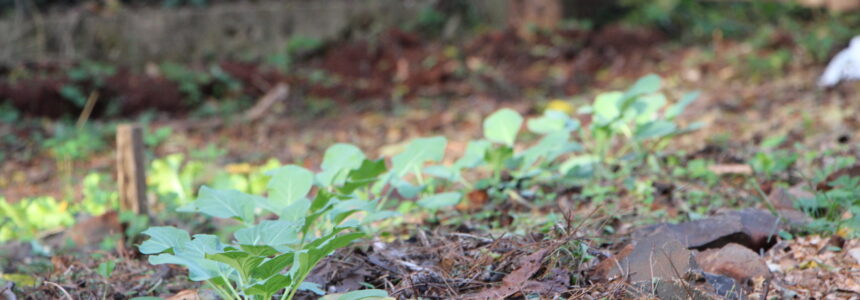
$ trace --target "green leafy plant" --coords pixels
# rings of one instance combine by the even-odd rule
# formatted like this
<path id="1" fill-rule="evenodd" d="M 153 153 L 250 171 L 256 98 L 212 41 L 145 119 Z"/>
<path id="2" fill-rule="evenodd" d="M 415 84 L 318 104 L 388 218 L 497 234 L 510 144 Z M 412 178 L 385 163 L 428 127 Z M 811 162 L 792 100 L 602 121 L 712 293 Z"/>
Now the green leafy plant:
<path id="1" fill-rule="evenodd" d="M 278 160 L 272 159 L 261 165 L 257 166 L 245 163 L 222 166 L 216 165 L 210 157 L 219 155 L 213 155 L 207 154 L 198 159 L 186 159 L 185 154 L 177 153 L 153 160 L 149 169 L 147 181 L 150 188 L 159 198 L 164 203 L 171 207 L 179 207 L 190 203 L 195 195 L 194 191 L 203 183 L 219 189 L 234 189 L 245 193 L 258 194 L 264 193 L 270 176 L 265 173 L 281 165 Z"/>
<path id="2" fill-rule="evenodd" d="M 97 172 L 93 172 L 85 176 L 82 182 L 82 190 L 83 198 L 79 204 L 80 210 L 92 216 L 102 215 L 109 210 L 116 209 L 118 205 L 118 194 L 112 178 L 106 174 Z"/>
<path id="3" fill-rule="evenodd" d="M 65 84 L 60 89 L 60 94 L 65 98 L 73 103 L 76 107 L 80 108 L 84 107 L 91 92 L 104 86 L 106 78 L 110 77 L 116 73 L 116 68 L 111 65 L 87 60 L 80 63 L 74 67 L 69 69 L 66 74 L 70 82 Z"/>
<path id="4" fill-rule="evenodd" d="M 371 186 L 378 182 L 386 171 L 384 160 L 368 161 L 362 152 L 353 145 L 339 144 L 328 148 L 319 174 L 294 165 L 285 166 L 266 172 L 270 178 L 266 186 L 267 196 L 251 195 L 236 190 L 201 187 L 196 200 L 181 208 L 181 211 L 201 213 L 212 217 L 233 219 L 241 222 L 242 228 L 232 233 L 233 239 L 228 243 L 223 243 L 214 235 L 198 234 L 191 236 L 186 231 L 173 227 L 152 227 L 143 232 L 151 237 L 139 246 L 142 253 L 154 255 L 149 258 L 151 264 L 179 264 L 188 268 L 192 280 L 205 281 L 225 299 L 270 299 L 280 291 L 280 299 L 291 299 L 299 289 L 319 290 L 303 281 L 317 263 L 335 250 L 346 246 L 352 241 L 364 236 L 360 229 L 361 225 L 387 216 L 376 213 Z M 315 197 L 309 196 L 316 185 Z M 404 165 L 395 163 L 396 168 Z"/>
<path id="5" fill-rule="evenodd" d="M 768 178 L 772 177 L 787 170 L 793 166 L 799 157 L 797 153 L 784 149 L 778 147 L 784 143 L 786 136 L 776 136 L 763 140 L 759 147 L 760 151 L 755 154 L 749 163 L 756 172 Z"/>
<path id="6" fill-rule="evenodd" d="M 59 123 L 55 128 L 54 134 L 43 142 L 42 148 L 46 150 L 56 159 L 62 161 L 70 161 L 84 159 L 97 152 L 102 150 L 106 147 L 105 136 L 107 130 L 101 127 L 85 126 L 82 128 L 77 128 Z"/>
<path id="7" fill-rule="evenodd" d="M 69 210 L 69 206 L 67 202 L 58 201 L 51 197 L 39 197 L 23 199 L 15 203 L 8 203 L 5 198 L 0 197 L 0 232 L 0 242 L 4 242 L 11 239 L 30 240 L 38 237 L 41 232 L 58 228 L 72 225 L 74 222 L 73 212 Z"/>
<path id="8" fill-rule="evenodd" d="M 196 104 L 202 101 L 204 95 L 201 86 L 210 82 L 213 78 L 208 73 L 192 70 L 180 64 L 165 62 L 160 65 L 161 72 L 164 77 L 174 82 L 178 85 L 180 91 L 187 97 L 188 103 L 192 104 Z"/>
<path id="9" fill-rule="evenodd" d="M 148 185 L 160 196 L 163 202 L 179 206 L 187 204 L 192 201 L 195 185 L 195 180 L 199 180 L 205 170 L 205 165 L 200 161 L 193 160 L 186 162 L 183 154 L 172 154 L 162 158 L 156 159 L 152 161 L 147 180 Z"/>
<path id="10" fill-rule="evenodd" d="M 843 175 L 828 183 L 829 190 L 816 192 L 813 198 L 798 199 L 797 206 L 814 219 L 807 227 L 813 232 L 821 232 L 840 235 L 845 238 L 855 238 L 860 236 L 860 201 L 856 195 L 860 195 L 860 177 L 856 176 Z"/>
<path id="11" fill-rule="evenodd" d="M 581 137 L 588 155 L 574 157 L 562 164 L 561 171 L 565 173 L 572 171 L 588 173 L 597 165 L 613 165 L 622 162 L 628 167 L 636 166 L 635 162 L 646 162 L 655 168 L 659 167 L 658 161 L 653 155 L 666 146 L 669 138 L 700 128 L 703 123 L 694 123 L 683 129 L 675 120 L 684 111 L 687 106 L 698 98 L 699 92 L 686 93 L 676 104 L 669 105 L 665 95 L 659 92 L 661 85 L 660 77 L 652 74 L 641 78 L 625 92 L 611 92 L 599 94 L 592 105 L 584 107 L 579 112 L 592 115 L 592 121 L 588 131 Z"/>

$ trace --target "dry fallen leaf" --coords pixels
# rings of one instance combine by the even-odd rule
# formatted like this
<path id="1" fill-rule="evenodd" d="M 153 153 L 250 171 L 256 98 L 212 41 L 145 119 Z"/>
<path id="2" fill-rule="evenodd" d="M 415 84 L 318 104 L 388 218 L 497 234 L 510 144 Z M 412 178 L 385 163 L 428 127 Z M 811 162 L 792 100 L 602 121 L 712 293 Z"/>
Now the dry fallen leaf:
<path id="1" fill-rule="evenodd" d="M 176 294 L 172 296 L 166 298 L 166 300 L 200 300 L 201 298 L 198 294 L 197 290 L 185 289 L 187 290 L 183 290 Z"/>
<path id="2" fill-rule="evenodd" d="M 544 248 L 527 256 L 520 258 L 520 267 L 502 278 L 502 286 L 492 287 L 484 290 L 475 294 L 463 296 L 463 299 L 472 299 L 476 300 L 485 299 L 503 299 L 523 289 L 526 284 L 529 280 L 540 268 L 545 257 L 556 249 L 559 244 Z"/>

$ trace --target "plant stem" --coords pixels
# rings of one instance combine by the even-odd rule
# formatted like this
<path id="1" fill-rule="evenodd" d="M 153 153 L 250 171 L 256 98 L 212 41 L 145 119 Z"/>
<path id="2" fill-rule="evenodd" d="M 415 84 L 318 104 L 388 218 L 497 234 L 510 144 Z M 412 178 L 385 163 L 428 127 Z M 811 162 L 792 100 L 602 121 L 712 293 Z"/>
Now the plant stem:
<path id="1" fill-rule="evenodd" d="M 216 290 L 223 298 L 227 299 L 231 298 L 229 293 L 220 288 L 212 282 L 210 280 L 206 280 L 206 282 Z"/>
<path id="2" fill-rule="evenodd" d="M 239 300 L 243 299 L 233 287 L 229 280 L 222 274 L 221 277 L 224 280 L 230 291 L 235 297 L 234 299 L 238 299 Z"/>

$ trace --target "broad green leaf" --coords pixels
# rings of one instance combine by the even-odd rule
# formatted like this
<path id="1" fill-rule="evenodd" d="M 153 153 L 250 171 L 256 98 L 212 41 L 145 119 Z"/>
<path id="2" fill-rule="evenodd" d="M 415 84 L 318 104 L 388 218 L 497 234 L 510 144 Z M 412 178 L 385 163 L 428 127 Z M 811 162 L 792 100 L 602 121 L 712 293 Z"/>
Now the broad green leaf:
<path id="1" fill-rule="evenodd" d="M 441 208 L 455 205 L 460 202 L 462 195 L 457 192 L 448 192 L 446 193 L 441 193 L 426 197 L 422 199 L 417 202 L 422 207 L 430 209 L 437 209 Z"/>
<path id="2" fill-rule="evenodd" d="M 278 254 L 278 251 L 273 248 L 273 247 L 265 245 L 239 245 L 242 251 L 246 252 L 253 256 L 262 256 L 266 257 L 276 255 Z"/>
<path id="3" fill-rule="evenodd" d="M 381 220 L 401 216 L 400 212 L 388 210 L 379 210 L 377 211 L 372 211 L 368 214 L 361 220 L 361 224 L 369 224 Z"/>
<path id="4" fill-rule="evenodd" d="M 424 186 L 418 185 L 414 185 L 405 180 L 398 178 L 394 178 L 391 183 L 396 189 L 399 195 L 405 198 L 412 198 L 417 196 L 424 188 Z"/>
<path id="5" fill-rule="evenodd" d="M 185 253 L 199 257 L 203 257 L 207 254 L 217 253 L 222 252 L 224 247 L 217 236 L 206 234 L 195 234 L 192 240 L 181 247 L 179 252 Z"/>
<path id="6" fill-rule="evenodd" d="M 191 241 L 189 235 L 186 231 L 169 226 L 163 227 L 151 227 L 141 233 L 151 236 L 150 238 L 142 243 L 139 247 L 140 252 L 144 254 L 154 254 L 163 252 L 169 249 L 176 249 L 182 247 L 187 243 Z"/>
<path id="7" fill-rule="evenodd" d="M 278 273 L 283 270 L 288 266 L 293 263 L 294 259 L 294 253 L 285 253 L 268 260 L 267 260 L 251 271 L 251 277 L 259 279 L 265 279 L 270 277 Z"/>
<path id="8" fill-rule="evenodd" d="M 288 244 L 293 244 L 299 242 L 299 234 L 300 224 L 293 222 L 278 220 L 264 220 L 257 225 L 250 227 L 241 229 L 235 232 L 234 236 L 240 245 L 257 245 L 278 246 Z"/>
<path id="9" fill-rule="evenodd" d="M 321 300 L 394 300 L 394 297 L 389 297 L 387 292 L 385 290 L 373 289 L 366 290 L 358 290 L 344 293 L 330 294 L 319 299 Z"/>
<path id="10" fill-rule="evenodd" d="M 247 281 L 250 277 L 250 272 L 258 266 L 264 259 L 263 257 L 253 256 L 248 253 L 240 251 L 230 251 L 222 253 L 208 254 L 204 258 L 223 263 L 230 266 L 238 271 L 243 281 Z"/>
<path id="11" fill-rule="evenodd" d="M 323 170 L 317 176 L 317 180 L 324 186 L 334 185 L 339 186 L 343 184 L 350 171 L 360 167 L 365 158 L 365 154 L 357 147 L 353 145 L 339 143 L 328 148 L 325 152 L 321 168 Z"/>
<path id="12" fill-rule="evenodd" d="M 636 97 L 642 95 L 654 93 L 658 91 L 661 87 L 661 79 L 658 75 L 654 74 L 649 74 L 637 80 L 635 84 L 629 88 L 625 94 L 624 98 Z"/>
<path id="13" fill-rule="evenodd" d="M 309 215 L 309 208 L 311 207 L 311 203 L 309 199 L 302 198 L 283 208 L 278 214 L 281 220 L 293 222 L 302 223 L 304 218 Z"/>
<path id="14" fill-rule="evenodd" d="M 300 282 L 298 290 L 307 291 L 313 292 L 314 293 L 318 295 L 325 295 L 325 291 L 321 289 L 320 285 L 312 282 L 305 281 L 301 283 Z"/>
<path id="15" fill-rule="evenodd" d="M 497 111 L 484 120 L 483 125 L 483 129 L 485 138 L 490 141 L 504 144 L 510 147 L 513 147 L 517 135 L 523 122 L 522 116 L 517 112 L 510 109 L 505 108 Z"/>
<path id="16" fill-rule="evenodd" d="M 365 236 L 365 234 L 360 232 L 352 232 L 344 234 L 338 235 L 328 238 L 326 242 L 313 249 L 309 249 L 311 266 L 315 265 L 318 261 L 332 253 L 336 250 L 347 246 L 353 241 Z"/>
<path id="17" fill-rule="evenodd" d="M 235 218 L 247 223 L 252 223 L 254 220 L 254 210 L 258 202 L 262 201 L 262 197 L 247 194 L 234 190 L 217 190 L 203 185 L 200 189 L 198 199 L 193 202 L 193 206 L 199 211 L 211 216 L 221 218 Z"/>
<path id="18" fill-rule="evenodd" d="M 680 100 L 676 103 L 668 108 L 665 113 L 665 119 L 672 120 L 681 114 L 685 110 L 688 105 L 697 100 L 701 93 L 698 91 L 694 91 L 696 92 L 691 92 L 684 94 Z"/>
<path id="19" fill-rule="evenodd" d="M 457 179 L 459 172 L 453 168 L 448 167 L 441 165 L 435 165 L 433 166 L 429 166 L 423 169 L 423 173 L 439 178 L 444 179 L 449 181 L 453 181 Z"/>
<path id="20" fill-rule="evenodd" d="M 357 189 L 368 185 L 374 182 L 380 175 L 385 173 L 386 170 L 385 159 L 379 159 L 374 161 L 365 159 L 362 163 L 359 168 L 350 171 L 347 177 L 347 182 L 338 190 L 342 193 L 347 194 L 352 194 Z"/>
<path id="21" fill-rule="evenodd" d="M 520 154 L 523 160 L 522 161 L 521 170 L 531 167 L 533 164 L 542 159 L 546 161 L 553 161 L 559 156 L 569 152 L 581 150 L 582 148 L 580 144 L 570 141 L 569 140 L 570 134 L 566 131 L 561 131 L 548 134 L 541 139 L 539 143 L 527 149 Z"/>
<path id="22" fill-rule="evenodd" d="M 315 212 L 329 205 L 333 196 L 331 193 L 321 188 L 317 193 L 309 209 L 310 211 Z"/>
<path id="23" fill-rule="evenodd" d="M 650 122 L 637 127 L 636 131 L 634 134 L 634 138 L 640 141 L 654 138 L 658 138 L 666 136 L 675 133 L 678 127 L 673 123 L 668 121 L 660 120 Z"/>
<path id="24" fill-rule="evenodd" d="M 148 260 L 150 264 L 156 265 L 159 264 L 173 264 L 185 266 L 189 271 L 189 278 L 194 281 L 202 281 L 221 276 L 227 274 L 231 268 L 226 265 L 200 257 L 178 254 L 176 255 L 165 253 L 155 256 L 150 256 Z"/>
<path id="25" fill-rule="evenodd" d="M 659 94 L 651 94 L 638 97 L 632 105 L 632 109 L 628 109 L 627 112 L 631 114 L 629 119 L 635 120 L 637 124 L 643 124 L 657 119 L 657 114 L 662 107 L 664 107 L 667 101 L 665 95 L 657 93 Z"/>
<path id="26" fill-rule="evenodd" d="M 312 172 L 304 168 L 294 165 L 289 165 L 284 167 L 270 171 L 272 177 L 268 185 L 269 195 L 269 201 L 282 207 L 286 207 L 301 199 L 307 195 L 313 184 L 314 176 Z"/>
<path id="27" fill-rule="evenodd" d="M 263 283 L 252 286 L 246 289 L 245 292 L 250 295 L 256 295 L 263 296 L 264 299 L 271 299 L 274 294 L 283 289 L 292 285 L 292 279 L 288 276 L 277 274 L 267 280 Z"/>
<path id="28" fill-rule="evenodd" d="M 619 105 L 623 97 L 623 94 L 619 92 L 611 92 L 607 93 L 603 93 L 598 95 L 595 100 L 593 106 L 593 111 L 595 119 L 593 121 L 596 126 L 605 126 L 620 117 L 621 113 Z"/>
<path id="29" fill-rule="evenodd" d="M 481 164 L 484 160 L 485 155 L 486 151 L 490 148 L 491 144 L 489 141 L 483 140 L 476 140 L 474 141 L 470 141 L 468 144 L 464 155 L 454 163 L 454 166 L 458 168 L 472 168 L 476 167 Z"/>
<path id="30" fill-rule="evenodd" d="M 542 117 L 530 119 L 527 123 L 527 126 L 530 131 L 541 134 L 547 134 L 559 131 L 572 131 L 578 129 L 580 125 L 578 120 L 572 119 L 566 114 L 562 112 L 553 110 L 547 110 Z"/>
<path id="31" fill-rule="evenodd" d="M 485 154 L 485 161 L 495 170 L 500 170 L 504 168 L 506 162 L 513 157 L 513 149 L 509 147 L 505 146 L 500 146 L 495 148 L 489 149 Z"/>
<path id="32" fill-rule="evenodd" d="M 142 297 L 134 297 L 129 300 L 164 300 L 164 298 L 151 296 L 144 296 Z"/>
<path id="33" fill-rule="evenodd" d="M 396 177 L 402 177 L 407 174 L 420 171 L 425 163 L 429 161 L 438 162 L 442 160 L 447 142 L 446 138 L 439 136 L 427 138 L 418 138 L 411 141 L 403 152 L 392 157 L 392 167 L 391 172 Z"/>
<path id="34" fill-rule="evenodd" d="M 559 166 L 559 170 L 561 174 L 566 174 L 573 169 L 577 167 L 584 167 L 592 165 L 598 162 L 600 160 L 596 156 L 590 155 L 582 155 L 576 156 L 570 158 L 563 163 Z"/>
<path id="35" fill-rule="evenodd" d="M 179 246 L 173 248 L 174 254 L 166 253 L 160 255 L 148 257 L 151 264 L 176 264 L 186 266 L 189 270 L 189 278 L 195 281 L 202 281 L 228 273 L 230 269 L 229 266 L 213 261 L 204 258 L 206 254 L 222 253 L 223 249 L 217 237 L 213 235 L 205 235 L 197 234 L 191 241 Z"/>

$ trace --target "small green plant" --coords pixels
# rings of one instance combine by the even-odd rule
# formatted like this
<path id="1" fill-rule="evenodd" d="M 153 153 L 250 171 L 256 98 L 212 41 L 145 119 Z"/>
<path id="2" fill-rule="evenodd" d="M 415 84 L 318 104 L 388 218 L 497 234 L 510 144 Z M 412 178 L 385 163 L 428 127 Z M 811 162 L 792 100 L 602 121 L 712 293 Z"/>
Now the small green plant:
<path id="1" fill-rule="evenodd" d="M 337 144 L 327 150 L 321 167 L 322 172 L 315 174 L 301 167 L 290 165 L 268 171 L 267 197 L 248 194 L 236 190 L 202 187 L 196 200 L 181 208 L 181 211 L 202 213 L 213 217 L 234 219 L 242 223 L 242 228 L 234 232 L 231 243 L 223 243 L 214 235 L 198 234 L 191 236 L 186 231 L 173 227 L 152 227 L 143 232 L 151 237 L 139 246 L 142 253 L 153 254 L 148 260 L 153 264 L 178 264 L 188 268 L 192 280 L 205 281 L 225 299 L 270 299 L 280 292 L 280 299 L 292 299 L 298 289 L 318 291 L 314 286 L 303 281 L 319 261 L 336 250 L 365 235 L 359 226 L 392 215 L 376 209 L 376 197 L 371 187 L 381 181 L 390 180 L 395 173 L 386 173 L 384 160 L 369 161 L 355 145 Z M 315 185 L 316 195 L 308 197 Z"/>
<path id="2" fill-rule="evenodd" d="M 72 225 L 74 221 L 73 213 L 69 210 L 69 206 L 67 202 L 58 201 L 51 197 L 39 197 L 23 199 L 13 204 L 7 202 L 5 198 L 0 197 L 0 232 L 0 242 L 4 242 L 11 239 L 31 240 L 38 237 L 41 232 L 58 228 Z"/>
<path id="3" fill-rule="evenodd" d="M 672 137 L 695 129 L 703 125 L 696 123 L 682 129 L 675 119 L 697 98 L 698 93 L 687 93 L 677 103 L 669 105 L 664 95 L 660 93 L 661 79 L 655 75 L 648 75 L 639 80 L 625 92 L 609 92 L 598 95 L 592 106 L 583 107 L 579 112 L 591 115 L 592 123 L 588 128 L 582 128 L 579 121 L 560 111 L 546 110 L 542 116 L 525 121 L 521 115 L 511 109 L 501 109 L 485 119 L 483 124 L 484 139 L 470 142 L 463 157 L 450 166 L 432 166 L 425 168 L 423 172 L 448 183 L 460 183 L 468 189 L 485 189 L 492 199 L 520 199 L 540 196 L 541 191 L 535 191 L 534 186 L 550 185 L 581 179 L 589 181 L 614 176 L 622 171 L 612 171 L 610 165 L 622 164 L 629 169 L 646 163 L 656 169 L 660 168 L 657 156 Z M 538 143 L 523 150 L 517 150 L 516 144 L 524 123 L 531 134 L 539 137 Z M 647 201 L 652 191 L 650 180 L 630 184 L 630 189 Z M 583 194 L 598 200 L 605 198 L 612 192 L 611 188 L 592 185 Z M 488 170 L 491 175 L 472 184 L 461 174 L 468 169 Z M 433 203 L 456 203 L 453 197 L 440 198 L 435 194 Z M 430 146 L 439 143 L 428 143 L 422 149 L 435 149 Z M 417 203 L 426 207 L 430 202 L 426 200 Z M 700 167 L 695 175 L 704 176 Z M 430 187 L 441 185 L 431 182 Z M 416 191 L 427 190 L 419 187 Z"/>
<path id="4" fill-rule="evenodd" d="M 149 186 L 160 196 L 162 201 L 177 206 L 185 205 L 190 202 L 193 198 L 195 180 L 199 179 L 205 170 L 204 164 L 200 161 L 193 160 L 186 162 L 183 154 L 172 154 L 162 158 L 156 159 L 152 161 L 147 180 Z"/>
<path id="5" fill-rule="evenodd" d="M 266 172 L 275 169 L 282 164 L 274 158 L 261 165 L 257 166 L 245 163 L 227 165 L 222 167 L 212 163 L 214 157 L 220 157 L 220 153 L 205 153 L 201 155 L 192 154 L 192 156 L 203 156 L 198 158 L 186 159 L 184 154 L 178 153 L 153 160 L 149 169 L 147 181 L 150 188 L 159 198 L 164 203 L 173 208 L 180 207 L 189 203 L 194 197 L 194 191 L 203 183 L 219 189 L 234 189 L 244 193 L 259 194 L 265 192 L 267 183 L 270 177 Z M 214 148 L 207 148 L 214 151 Z"/>
<path id="6" fill-rule="evenodd" d="M 542 137 L 538 143 L 531 147 L 521 151 L 515 151 L 514 147 L 524 120 L 521 115 L 511 109 L 501 109 L 484 120 L 483 126 L 485 139 L 472 141 L 467 146 L 466 153 L 451 166 L 431 166 L 426 168 L 424 172 L 444 181 L 460 183 L 469 189 L 485 189 L 495 199 L 507 198 L 512 193 L 519 193 L 537 182 L 558 180 L 556 160 L 563 155 L 583 149 L 579 144 L 571 140 L 571 133 L 579 129 L 579 122 L 558 111 L 548 110 L 542 117 L 529 120 L 527 126 L 531 132 Z M 463 171 L 476 168 L 489 171 L 491 175 L 473 184 L 462 175 Z M 443 203 L 450 205 L 456 204 L 452 196 L 442 197 L 435 195 L 432 202 L 428 200 L 418 201 L 419 205 L 427 207 L 431 203 Z M 432 204 L 434 208 L 440 205 Z"/>
<path id="7" fill-rule="evenodd" d="M 161 64 L 160 69 L 163 76 L 168 79 L 174 82 L 178 85 L 179 89 L 187 98 L 189 104 L 196 104 L 203 100 L 203 92 L 201 86 L 211 81 L 211 77 L 207 73 L 194 71 L 176 63 L 165 62 Z"/>
<path id="8" fill-rule="evenodd" d="M 814 197 L 796 199 L 795 207 L 803 211 L 813 219 L 807 228 L 810 232 L 836 234 L 846 238 L 855 238 L 860 236 L 860 199 L 856 196 L 860 194 L 860 177 L 850 172 L 835 178 L 834 174 L 838 174 L 856 166 L 857 158 L 852 155 L 845 156 L 836 154 L 833 148 L 819 153 L 814 153 L 809 155 L 814 161 L 818 158 L 826 158 L 825 165 L 816 168 L 816 172 L 809 178 L 801 174 L 801 177 L 810 182 L 809 189 Z M 804 149 L 796 149 L 801 152 Z"/>
<path id="9" fill-rule="evenodd" d="M 786 136 L 775 136 L 762 141 L 759 147 L 760 151 L 755 154 L 749 163 L 756 173 L 772 179 L 775 175 L 785 172 L 795 164 L 799 157 L 797 153 L 784 149 L 778 147 L 785 142 Z"/>
<path id="10" fill-rule="evenodd" d="M 43 149 L 47 150 L 53 157 L 59 161 L 71 161 L 84 159 L 99 151 L 103 150 L 107 146 L 104 138 L 105 132 L 104 128 L 86 125 L 82 128 L 78 128 L 60 123 L 58 123 L 55 128 L 54 134 L 43 142 Z"/>
<path id="11" fill-rule="evenodd" d="M 70 82 L 62 86 L 59 93 L 65 98 L 73 103 L 77 108 L 84 108 L 85 105 L 93 90 L 97 90 L 105 85 L 105 79 L 115 74 L 117 69 L 113 66 L 93 61 L 84 61 L 76 66 L 68 70 L 66 74 Z"/>
<path id="12" fill-rule="evenodd" d="M 575 157 L 563 164 L 563 171 L 576 167 L 580 168 L 591 163 L 597 163 L 604 166 L 622 163 L 628 167 L 647 162 L 652 168 L 660 168 L 655 155 L 668 144 L 669 138 L 700 128 L 703 123 L 694 123 L 685 128 L 680 128 L 676 120 L 686 107 L 698 98 L 699 92 L 686 93 L 676 104 L 669 105 L 666 96 L 659 92 L 661 85 L 661 77 L 651 74 L 640 79 L 625 92 L 611 92 L 599 94 L 592 105 L 581 108 L 580 113 L 592 114 L 592 122 L 587 133 L 582 136 L 583 143 L 589 155 L 584 157 Z"/>
<path id="13" fill-rule="evenodd" d="M 112 178 L 106 174 L 97 172 L 93 172 L 86 175 L 83 180 L 82 185 L 82 190 L 83 198 L 79 205 L 81 211 L 93 216 L 101 215 L 110 210 L 118 208 L 118 194 Z"/>

